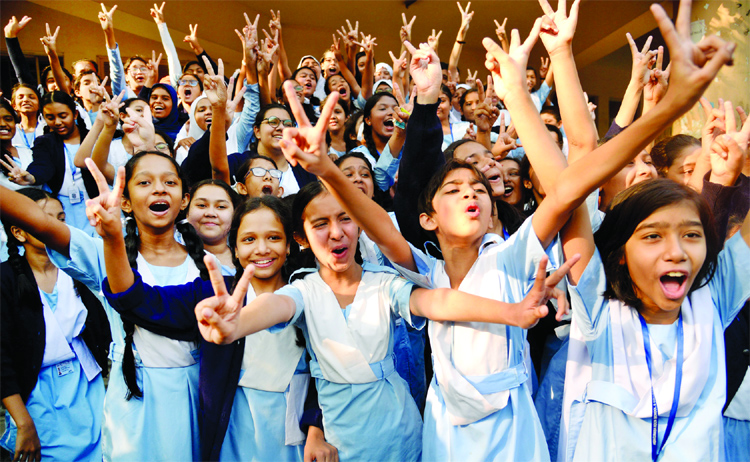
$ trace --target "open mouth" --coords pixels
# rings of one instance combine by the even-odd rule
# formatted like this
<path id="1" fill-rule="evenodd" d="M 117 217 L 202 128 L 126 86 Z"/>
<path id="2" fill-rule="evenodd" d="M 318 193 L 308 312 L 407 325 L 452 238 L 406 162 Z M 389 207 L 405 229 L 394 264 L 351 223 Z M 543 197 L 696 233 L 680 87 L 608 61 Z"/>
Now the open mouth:
<path id="1" fill-rule="evenodd" d="M 343 96 L 345 96 L 347 94 L 347 90 L 346 89 L 342 87 L 343 88 L 339 88 L 338 92 Z"/>
<path id="2" fill-rule="evenodd" d="M 687 273 L 680 271 L 670 271 L 663 275 L 659 278 L 660 284 L 665 295 L 669 299 L 673 300 L 680 299 L 685 293 L 687 289 L 686 284 L 688 277 Z"/>
<path id="3" fill-rule="evenodd" d="M 256 268 L 265 268 L 269 267 L 273 264 L 276 259 L 265 259 L 261 260 L 256 260 L 252 262 Z"/>
<path id="4" fill-rule="evenodd" d="M 332 250 L 332 253 L 338 257 L 343 257 L 346 253 L 348 249 L 348 247 L 342 246 L 344 247 L 339 247 Z"/>
<path id="5" fill-rule="evenodd" d="M 388 119 L 384 121 L 383 124 L 385 127 L 392 128 L 394 127 L 394 123 L 393 119 Z"/>
<path id="6" fill-rule="evenodd" d="M 264 185 L 261 190 L 261 193 L 264 195 L 272 195 L 273 193 L 273 188 L 269 185 Z"/>
<path id="7" fill-rule="evenodd" d="M 467 207 L 466 212 L 467 214 L 472 217 L 479 217 L 480 213 L 480 209 L 478 205 L 474 204 L 471 204 Z"/>
<path id="8" fill-rule="evenodd" d="M 158 201 L 160 202 L 155 202 L 150 205 L 149 204 L 149 209 L 153 212 L 158 215 L 162 215 L 166 213 L 169 209 L 169 204 L 166 202 Z"/>
<path id="9" fill-rule="evenodd" d="M 206 117 L 205 120 L 206 124 L 210 124 L 212 121 L 212 117 L 210 116 L 208 117 Z"/>
<path id="10" fill-rule="evenodd" d="M 188 88 L 187 87 L 184 91 L 184 94 L 186 98 L 191 96 L 192 94 L 192 89 Z"/>
<path id="11" fill-rule="evenodd" d="M 504 189 L 504 195 L 505 197 L 509 197 L 512 193 L 514 190 L 514 188 L 512 186 L 506 185 Z"/>
<path id="12" fill-rule="evenodd" d="M 10 130 L 6 128 L 0 128 L 0 136 L 6 136 L 10 134 Z"/>

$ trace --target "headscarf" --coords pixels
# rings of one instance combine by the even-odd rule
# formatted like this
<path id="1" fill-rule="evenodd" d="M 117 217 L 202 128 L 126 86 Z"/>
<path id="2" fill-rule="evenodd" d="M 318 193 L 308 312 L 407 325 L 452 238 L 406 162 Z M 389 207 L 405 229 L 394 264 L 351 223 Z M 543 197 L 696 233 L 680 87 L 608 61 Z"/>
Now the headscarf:
<path id="1" fill-rule="evenodd" d="M 204 99 L 208 99 L 203 93 L 199 97 L 194 100 L 190 107 L 189 116 L 189 124 L 188 137 L 191 137 L 196 140 L 200 139 L 205 133 L 205 130 L 199 127 L 195 118 L 195 112 L 197 108 L 199 101 Z"/>
<path id="2" fill-rule="evenodd" d="M 158 119 L 154 118 L 154 127 L 168 134 L 173 139 L 175 139 L 180 130 L 182 124 L 179 123 L 179 102 L 176 91 L 171 85 L 161 83 L 157 83 L 151 88 L 151 93 L 158 88 L 163 88 L 169 93 L 172 100 L 172 108 L 168 116 L 163 119 Z"/>

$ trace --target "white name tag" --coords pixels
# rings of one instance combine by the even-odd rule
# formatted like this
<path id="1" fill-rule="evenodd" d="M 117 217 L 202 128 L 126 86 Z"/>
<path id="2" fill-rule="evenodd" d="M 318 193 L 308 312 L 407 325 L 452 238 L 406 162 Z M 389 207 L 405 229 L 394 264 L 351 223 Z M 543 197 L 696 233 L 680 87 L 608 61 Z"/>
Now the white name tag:
<path id="1" fill-rule="evenodd" d="M 81 201 L 82 200 L 82 196 L 80 191 L 77 187 L 73 186 L 68 189 L 68 194 L 69 200 L 71 204 L 75 204 Z"/>
<path id="2" fill-rule="evenodd" d="M 68 360 L 57 364 L 56 365 L 57 372 L 59 377 L 61 377 L 69 374 L 73 372 L 74 370 L 72 360 Z"/>

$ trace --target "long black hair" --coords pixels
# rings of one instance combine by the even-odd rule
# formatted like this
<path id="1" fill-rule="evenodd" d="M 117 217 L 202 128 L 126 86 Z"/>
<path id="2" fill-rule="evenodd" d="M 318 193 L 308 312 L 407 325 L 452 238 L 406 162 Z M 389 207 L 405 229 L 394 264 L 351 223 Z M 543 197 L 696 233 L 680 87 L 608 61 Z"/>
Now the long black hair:
<path id="1" fill-rule="evenodd" d="M 187 252 L 199 270 L 201 278 L 209 280 L 208 271 L 203 260 L 205 254 L 202 241 L 191 224 L 185 218 L 187 211 L 183 210 L 178 215 L 175 226 L 182 236 Z M 135 327 L 132 322 L 123 320 L 123 326 L 125 334 L 125 344 L 122 367 L 123 375 L 128 390 L 127 397 L 128 401 L 133 397 L 142 398 L 143 394 L 137 384 L 137 380 L 133 347 L 133 336 Z M 188 183 L 178 164 L 172 157 L 157 151 L 145 151 L 137 154 L 130 158 L 125 166 L 126 175 L 123 196 L 129 198 L 128 184 L 139 162 L 146 156 L 158 156 L 168 160 L 173 166 L 181 181 L 183 195 L 188 194 Z M 137 259 L 140 247 L 140 240 L 137 225 L 132 212 L 126 214 L 125 239 L 126 251 L 129 263 L 132 268 L 137 269 Z"/>
<path id="2" fill-rule="evenodd" d="M 43 115 L 43 108 L 49 104 L 58 103 L 62 104 L 68 107 L 75 116 L 75 123 L 78 129 L 81 142 L 85 138 L 88 133 L 88 129 L 79 111 L 75 101 L 69 94 L 61 91 L 53 91 L 44 94 L 41 99 L 40 104 L 40 111 Z M 44 126 L 44 133 L 47 134 L 51 133 L 49 126 Z"/>
<path id="3" fill-rule="evenodd" d="M 363 135 L 367 149 L 376 161 L 380 155 L 376 148 L 372 131 L 372 126 L 368 124 L 363 120 L 364 125 L 363 130 Z M 365 120 L 370 117 L 373 109 L 380 100 L 385 97 L 389 97 L 396 101 L 397 101 L 395 97 L 392 93 L 385 92 L 381 92 L 375 94 L 368 99 L 363 110 Z"/>
<path id="4" fill-rule="evenodd" d="M 266 117 L 267 112 L 273 109 L 278 109 L 283 110 L 288 113 L 289 116 L 292 121 L 295 121 L 294 117 L 290 108 L 282 104 L 275 103 L 271 103 L 267 105 L 262 107 L 256 116 L 256 118 L 253 124 L 253 130 L 258 129 L 259 131 L 263 121 Z M 252 142 L 248 148 L 248 150 L 257 153 L 258 151 L 258 144 L 260 141 L 258 137 L 256 137 L 255 141 Z"/>

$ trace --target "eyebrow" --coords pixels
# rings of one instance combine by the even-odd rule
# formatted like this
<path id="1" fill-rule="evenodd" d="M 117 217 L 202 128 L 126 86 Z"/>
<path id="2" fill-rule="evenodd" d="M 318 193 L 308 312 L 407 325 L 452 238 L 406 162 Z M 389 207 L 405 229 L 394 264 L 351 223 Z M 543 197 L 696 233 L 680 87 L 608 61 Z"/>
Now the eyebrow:
<path id="1" fill-rule="evenodd" d="M 636 231 L 647 228 L 651 228 L 660 229 L 669 228 L 672 224 L 665 222 L 651 222 L 649 223 L 644 223 L 640 225 L 636 228 Z M 680 227 L 704 227 L 700 221 L 690 220 L 684 220 L 677 225 Z"/>

